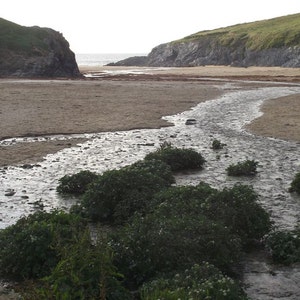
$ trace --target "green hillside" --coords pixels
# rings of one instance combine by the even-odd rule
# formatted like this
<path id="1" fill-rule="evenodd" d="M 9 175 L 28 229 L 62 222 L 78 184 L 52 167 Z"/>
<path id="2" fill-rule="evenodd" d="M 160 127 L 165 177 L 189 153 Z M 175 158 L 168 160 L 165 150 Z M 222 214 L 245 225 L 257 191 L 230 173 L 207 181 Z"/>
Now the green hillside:
<path id="1" fill-rule="evenodd" d="M 197 32 L 180 40 L 174 41 L 175 43 L 180 42 L 191 41 L 205 38 L 214 37 L 221 45 L 226 46 L 233 47 L 238 45 L 245 44 L 246 48 L 253 50 L 259 50 L 273 48 L 278 48 L 288 46 L 300 46 L 300 13 L 261 21 L 241 24 L 228 27 L 221 28 L 213 30 Z"/>
<path id="2" fill-rule="evenodd" d="M 26 53 L 30 53 L 34 50 L 47 50 L 48 46 L 45 42 L 45 38 L 48 34 L 46 30 L 42 30 L 38 27 L 24 27 L 4 19 L 0 18 L 0 51 L 6 50 L 19 52 Z"/>

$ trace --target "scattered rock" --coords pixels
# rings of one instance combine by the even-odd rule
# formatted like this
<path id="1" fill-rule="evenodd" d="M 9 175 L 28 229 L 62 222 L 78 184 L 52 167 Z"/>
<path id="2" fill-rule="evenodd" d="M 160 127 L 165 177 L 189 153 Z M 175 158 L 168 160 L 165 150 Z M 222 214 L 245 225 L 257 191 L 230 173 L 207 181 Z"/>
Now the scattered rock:
<path id="1" fill-rule="evenodd" d="M 29 164 L 25 164 L 20 167 L 24 169 L 29 169 L 33 168 L 33 165 Z"/>
<path id="2" fill-rule="evenodd" d="M 185 125 L 195 125 L 197 121 L 195 120 L 197 119 L 187 119 L 185 123 Z"/>
<path id="3" fill-rule="evenodd" d="M 6 190 L 4 195 L 7 196 L 12 196 L 17 192 L 13 189 L 8 189 Z"/>

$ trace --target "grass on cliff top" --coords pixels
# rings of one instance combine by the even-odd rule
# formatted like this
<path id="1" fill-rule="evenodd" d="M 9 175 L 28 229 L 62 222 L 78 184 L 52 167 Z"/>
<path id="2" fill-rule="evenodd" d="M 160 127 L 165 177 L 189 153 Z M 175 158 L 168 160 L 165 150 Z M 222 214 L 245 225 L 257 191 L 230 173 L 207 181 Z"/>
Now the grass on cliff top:
<path id="1" fill-rule="evenodd" d="M 234 47 L 243 44 L 248 48 L 252 50 L 259 50 L 273 48 L 278 48 L 288 46 L 300 46 L 300 12 L 299 14 L 295 14 L 271 19 L 241 24 L 217 29 L 198 32 L 175 42 L 185 42 L 201 39 L 206 37 L 208 38 L 215 37 L 216 41 L 225 46 Z"/>
<path id="2" fill-rule="evenodd" d="M 38 27 L 27 27 L 19 25 L 1 18 L 0 19 L 0 51 L 13 51 L 25 53 L 30 53 L 33 51 L 37 51 L 46 50 L 48 47 L 44 40 L 47 36 L 47 31 L 44 30 Z"/>

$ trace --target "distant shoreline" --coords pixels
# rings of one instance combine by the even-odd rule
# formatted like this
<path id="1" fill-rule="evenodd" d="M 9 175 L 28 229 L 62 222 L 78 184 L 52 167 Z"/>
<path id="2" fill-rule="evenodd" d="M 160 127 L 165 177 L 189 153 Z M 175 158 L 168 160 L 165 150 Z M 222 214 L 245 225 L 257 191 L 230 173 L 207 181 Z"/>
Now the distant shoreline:
<path id="1" fill-rule="evenodd" d="M 140 67 L 98 66 L 80 65 L 79 68 L 81 73 L 85 74 L 106 73 L 110 75 L 123 73 L 125 75 L 133 71 L 138 72 L 142 74 L 160 76 L 158 75 L 177 76 L 195 76 L 200 77 L 233 79 L 256 80 L 300 82 L 300 68 L 266 67 L 258 67 L 254 66 L 245 68 L 241 67 L 221 66 L 210 66 L 188 67 Z"/>

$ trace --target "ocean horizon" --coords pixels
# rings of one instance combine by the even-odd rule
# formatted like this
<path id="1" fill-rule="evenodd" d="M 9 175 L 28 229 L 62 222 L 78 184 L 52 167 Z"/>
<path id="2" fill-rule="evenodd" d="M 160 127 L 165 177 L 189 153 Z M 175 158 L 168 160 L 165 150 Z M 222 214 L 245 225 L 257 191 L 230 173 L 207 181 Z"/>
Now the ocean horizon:
<path id="1" fill-rule="evenodd" d="M 76 53 L 75 56 L 78 66 L 102 66 L 106 65 L 110 63 L 114 63 L 121 60 L 125 59 L 129 57 L 138 56 L 145 56 L 148 54 L 144 53 Z"/>

